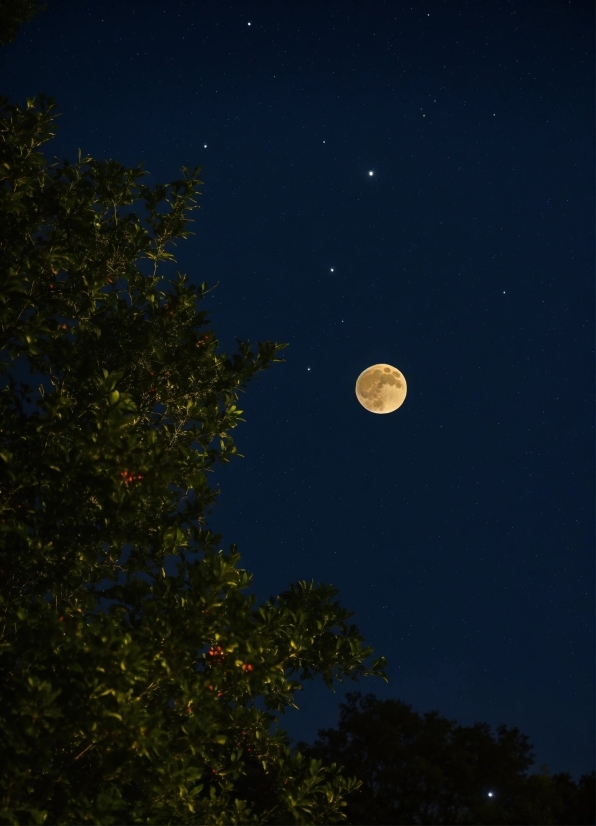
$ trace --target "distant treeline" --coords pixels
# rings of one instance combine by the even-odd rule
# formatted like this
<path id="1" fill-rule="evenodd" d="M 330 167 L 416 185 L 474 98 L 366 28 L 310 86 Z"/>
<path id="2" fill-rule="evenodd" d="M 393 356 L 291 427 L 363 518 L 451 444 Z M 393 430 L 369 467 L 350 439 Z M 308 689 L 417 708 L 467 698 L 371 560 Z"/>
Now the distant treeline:
<path id="1" fill-rule="evenodd" d="M 345 810 L 350 824 L 565 824 L 595 824 L 595 772 L 585 773 L 576 784 L 568 772 L 550 775 L 545 765 L 538 774 L 527 775 L 527 771 L 533 763 L 532 747 L 527 738 L 516 729 L 499 726 L 494 737 L 487 723 L 462 726 L 434 712 L 421 715 L 399 700 L 380 700 L 371 694 L 347 694 L 347 703 L 342 704 L 339 723 L 336 729 L 321 730 L 314 745 L 299 743 L 297 748 L 308 756 L 343 765 L 346 773 L 364 781 L 361 789 L 348 796 Z"/>

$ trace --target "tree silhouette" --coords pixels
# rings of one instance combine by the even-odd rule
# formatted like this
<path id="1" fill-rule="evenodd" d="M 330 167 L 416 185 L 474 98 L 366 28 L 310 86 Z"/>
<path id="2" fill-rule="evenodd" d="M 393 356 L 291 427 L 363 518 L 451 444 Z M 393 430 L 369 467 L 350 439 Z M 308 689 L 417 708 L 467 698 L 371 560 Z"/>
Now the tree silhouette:
<path id="1" fill-rule="evenodd" d="M 38 2 L 40 0 L 0 0 L 0 45 L 4 45 L 12 41 L 16 38 L 19 29 L 22 24 L 31 20 L 37 13 L 46 9 L 46 4 Z"/>
<path id="2" fill-rule="evenodd" d="M 330 687 L 337 678 L 384 674 L 384 659 L 364 665 L 370 651 L 330 586 L 300 582 L 258 607 L 234 545 L 224 554 L 204 520 L 218 496 L 206 479 L 215 461 L 228 462 L 237 452 L 229 432 L 242 420 L 235 403 L 249 380 L 278 361 L 282 343 L 259 342 L 256 356 L 246 341 L 232 358 L 217 353 L 217 340 L 198 304 L 208 291 L 205 282 L 197 289 L 179 272 L 169 292 L 161 291 L 161 267 L 175 262 L 166 246 L 189 235 L 187 214 L 196 207 L 199 168 L 166 186 L 141 186 L 142 170 L 86 158 L 48 165 L 38 147 L 53 136 L 54 102 L 41 95 L 22 108 L 0 98 L 0 671 L 0 820 L 5 823 L 326 823 L 342 821 L 343 796 L 359 785 L 319 761 L 292 754 L 274 713 L 293 705 L 302 681 L 320 674 Z M 142 222 L 134 210 L 141 201 L 148 215 Z"/>
<path id="3" fill-rule="evenodd" d="M 364 782 L 361 788 L 348 798 L 346 812 L 350 824 L 594 824 L 594 773 L 582 777 L 578 786 L 567 773 L 550 777 L 546 767 L 537 775 L 527 776 L 527 770 L 534 762 L 527 736 L 504 725 L 498 726 L 495 738 L 486 722 L 463 727 L 433 711 L 420 716 L 407 704 L 395 699 L 380 700 L 370 693 L 364 697 L 358 692 L 347 694 L 347 703 L 341 703 L 338 728 L 321 730 L 313 746 L 298 742 L 300 752 L 319 759 L 335 762 Z"/>

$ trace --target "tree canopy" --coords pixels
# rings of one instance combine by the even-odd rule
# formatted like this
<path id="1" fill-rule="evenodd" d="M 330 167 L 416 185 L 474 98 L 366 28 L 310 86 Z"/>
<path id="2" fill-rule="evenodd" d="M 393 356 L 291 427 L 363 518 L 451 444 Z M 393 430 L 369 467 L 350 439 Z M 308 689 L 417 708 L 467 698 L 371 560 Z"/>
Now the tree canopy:
<path id="1" fill-rule="evenodd" d="M 358 692 L 347 694 L 347 702 L 342 703 L 338 728 L 321 730 L 314 746 L 298 743 L 300 751 L 325 762 L 336 761 L 363 781 L 361 788 L 348 798 L 346 812 L 351 824 L 568 824 L 594 824 L 594 773 L 584 775 L 576 785 L 568 773 L 551 776 L 545 766 L 539 774 L 527 776 L 527 770 L 534 763 L 531 743 L 518 729 L 500 725 L 494 737 L 486 722 L 463 727 L 433 711 L 420 715 L 407 704 L 396 699 L 380 700 L 370 693 L 364 697 Z"/>
<path id="2" fill-rule="evenodd" d="M 30 21 L 39 11 L 45 10 L 47 4 L 39 2 L 41 0 L 0 0 L 0 45 L 4 45 L 14 40 L 22 23 Z"/>
<path id="3" fill-rule="evenodd" d="M 225 554 L 205 520 L 217 497 L 206 476 L 213 465 L 238 455 L 230 431 L 242 421 L 237 396 L 254 376 L 276 363 L 283 343 L 239 341 L 233 358 L 221 353 L 200 303 L 208 290 L 179 273 L 164 292 L 162 271 L 176 262 L 169 246 L 189 236 L 189 213 L 197 207 L 200 168 L 183 170 L 181 179 L 151 189 L 141 183 L 145 171 L 79 155 L 77 162 L 47 162 L 39 147 L 54 135 L 55 103 L 41 94 L 21 107 L 0 98 L 0 430 L 0 764 L 0 820 L 5 823 L 329 823 L 343 820 L 344 796 L 359 786 L 333 766 L 290 752 L 287 734 L 277 727 L 278 714 L 293 705 L 304 680 L 320 675 L 330 688 L 336 680 L 373 675 L 386 679 L 383 657 L 366 666 L 371 652 L 331 586 L 303 581 L 258 606 L 235 545 Z"/>

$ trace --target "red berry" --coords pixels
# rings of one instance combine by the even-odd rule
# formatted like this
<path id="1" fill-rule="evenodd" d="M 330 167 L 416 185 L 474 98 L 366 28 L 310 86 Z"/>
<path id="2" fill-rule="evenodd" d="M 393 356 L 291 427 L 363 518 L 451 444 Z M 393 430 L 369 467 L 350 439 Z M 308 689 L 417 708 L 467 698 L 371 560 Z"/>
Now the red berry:
<path id="1" fill-rule="evenodd" d="M 247 671 L 252 671 L 253 669 L 253 665 L 248 663 L 246 667 Z"/>
<path id="2" fill-rule="evenodd" d="M 61 616 L 59 619 L 60 622 L 64 621 L 64 616 Z"/>
<path id="3" fill-rule="evenodd" d="M 154 371 L 150 371 L 149 374 L 152 378 L 155 374 L 155 372 Z"/>
<path id="4" fill-rule="evenodd" d="M 156 389 L 155 388 L 151 388 L 150 391 L 151 394 L 155 394 L 156 393 Z"/>
<path id="5" fill-rule="evenodd" d="M 55 286 L 54 284 L 50 284 L 49 287 L 50 290 L 52 290 L 56 287 Z"/>

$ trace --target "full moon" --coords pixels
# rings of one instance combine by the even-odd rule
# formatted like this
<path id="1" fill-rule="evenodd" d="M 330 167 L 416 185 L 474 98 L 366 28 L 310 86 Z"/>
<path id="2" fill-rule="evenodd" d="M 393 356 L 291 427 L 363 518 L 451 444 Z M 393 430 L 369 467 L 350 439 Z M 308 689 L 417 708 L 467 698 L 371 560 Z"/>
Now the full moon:
<path id="1" fill-rule="evenodd" d="M 355 392 L 359 402 L 367 410 L 374 413 L 389 413 L 394 411 L 402 405 L 405 399 L 407 391 L 407 386 L 405 378 L 401 372 L 391 365 L 381 363 L 369 367 L 360 374 L 356 382 Z"/>

